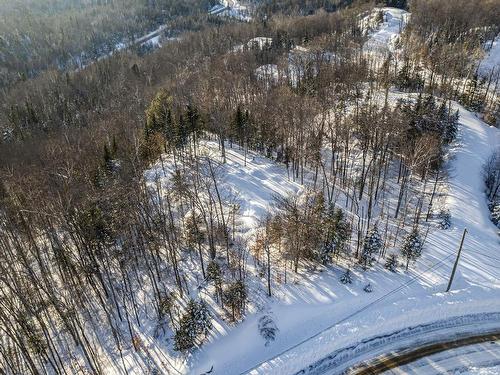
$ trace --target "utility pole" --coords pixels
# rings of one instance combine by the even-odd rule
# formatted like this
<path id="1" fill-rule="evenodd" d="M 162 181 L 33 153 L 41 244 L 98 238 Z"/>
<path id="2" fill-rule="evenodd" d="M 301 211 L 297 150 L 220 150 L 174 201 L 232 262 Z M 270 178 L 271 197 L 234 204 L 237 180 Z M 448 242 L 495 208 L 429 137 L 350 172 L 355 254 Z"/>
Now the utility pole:
<path id="1" fill-rule="evenodd" d="M 463 245 L 466 233 L 467 233 L 467 228 L 465 228 L 463 234 L 458 252 L 457 257 L 454 264 L 450 278 L 447 288 L 446 292 L 449 292 L 451 287 L 456 270 L 456 268 L 457 268 Z"/>

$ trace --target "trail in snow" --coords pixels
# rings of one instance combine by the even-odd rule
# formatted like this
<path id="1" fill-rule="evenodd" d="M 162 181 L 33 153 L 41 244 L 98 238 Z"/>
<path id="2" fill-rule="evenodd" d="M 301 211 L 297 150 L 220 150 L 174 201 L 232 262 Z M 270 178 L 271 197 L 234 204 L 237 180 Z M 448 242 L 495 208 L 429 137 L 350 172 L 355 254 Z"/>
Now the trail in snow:
<path id="1" fill-rule="evenodd" d="M 384 15 L 384 22 L 378 26 L 377 30 L 373 32 L 368 40 L 363 47 L 364 52 L 377 52 L 381 53 L 389 51 L 394 53 L 396 40 L 408 21 L 410 13 L 401 9 L 387 7 L 385 8 L 376 8 L 375 11 L 382 11 Z M 370 22 L 367 20 L 372 16 L 371 14 L 365 18 L 364 23 Z"/>
<path id="2" fill-rule="evenodd" d="M 481 62 L 479 68 L 479 73 L 484 76 L 488 76 L 494 68 L 497 73 L 500 69 L 500 36 L 498 36 L 493 42 L 491 49 L 487 52 L 485 57 Z"/>

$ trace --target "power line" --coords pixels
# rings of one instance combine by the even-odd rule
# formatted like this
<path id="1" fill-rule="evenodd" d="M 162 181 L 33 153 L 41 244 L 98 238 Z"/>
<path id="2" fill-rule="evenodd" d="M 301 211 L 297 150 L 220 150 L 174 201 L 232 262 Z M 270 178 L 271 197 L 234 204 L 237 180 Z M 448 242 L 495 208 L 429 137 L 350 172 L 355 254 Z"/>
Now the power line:
<path id="1" fill-rule="evenodd" d="M 413 277 L 413 278 L 375 300 L 366 305 L 360 309 L 352 313 L 338 321 L 332 324 L 323 330 L 311 336 L 288 348 L 276 355 L 264 361 L 263 361 L 240 373 L 240 375 L 246 374 L 260 366 L 265 363 L 273 360 L 292 350 L 309 341 L 317 337 L 326 331 L 344 322 L 366 310 L 381 301 L 396 293 L 417 281 L 426 272 L 435 269 L 440 268 L 443 263 L 450 258 L 456 254 L 450 254 L 440 261 L 433 265 L 428 267 L 423 271 Z"/>

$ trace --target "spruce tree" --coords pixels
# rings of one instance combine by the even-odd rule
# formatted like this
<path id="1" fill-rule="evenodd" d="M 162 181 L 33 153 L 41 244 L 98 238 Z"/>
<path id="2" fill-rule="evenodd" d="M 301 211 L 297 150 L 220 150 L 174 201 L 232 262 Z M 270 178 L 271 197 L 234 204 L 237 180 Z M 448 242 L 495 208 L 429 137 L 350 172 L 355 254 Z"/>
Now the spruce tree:
<path id="1" fill-rule="evenodd" d="M 351 233 L 349 224 L 345 219 L 345 215 L 341 209 L 335 209 L 334 205 L 330 204 L 327 209 L 322 225 L 323 241 L 321 249 L 319 253 L 319 258 L 322 263 L 325 264 L 331 259 L 332 255 L 337 255 L 341 252 L 345 251 Z"/>
<path id="2" fill-rule="evenodd" d="M 210 314 L 205 301 L 201 300 L 197 302 L 191 299 L 188 303 L 186 310 L 180 320 L 179 327 L 174 336 L 174 349 L 178 351 L 187 351 L 196 345 L 198 339 L 201 335 L 206 336 L 211 328 L 212 327 Z"/>
<path id="3" fill-rule="evenodd" d="M 223 283 L 222 273 L 221 269 L 218 263 L 214 261 L 212 261 L 208 264 L 207 269 L 207 279 L 208 281 L 213 283 L 215 287 L 216 291 L 216 296 L 217 302 L 223 302 L 222 281 Z"/>
<path id="4" fill-rule="evenodd" d="M 397 264 L 397 255 L 393 253 L 391 254 L 390 254 L 385 264 L 385 268 L 392 272 L 396 272 Z"/>
<path id="5" fill-rule="evenodd" d="M 367 234 L 365 238 L 362 251 L 360 260 L 363 265 L 364 270 L 371 265 L 374 258 L 374 255 L 380 251 L 383 245 L 383 242 L 379 233 L 377 226 L 375 225 Z"/>
<path id="6" fill-rule="evenodd" d="M 350 269 L 347 269 L 342 275 L 340 279 L 340 281 L 344 284 L 350 284 L 352 283 L 351 272 L 350 274 Z"/>
<path id="7" fill-rule="evenodd" d="M 228 286 L 224 293 L 224 299 L 227 305 L 231 307 L 233 322 L 237 317 L 242 315 L 247 297 L 247 291 L 246 286 L 242 280 L 240 280 L 228 285 Z"/>
<path id="8" fill-rule="evenodd" d="M 421 255 L 423 244 L 419 231 L 415 228 L 410 234 L 405 237 L 401 250 L 402 255 L 406 258 L 407 262 L 406 263 L 406 270 L 408 270 L 410 260 L 416 260 Z"/>

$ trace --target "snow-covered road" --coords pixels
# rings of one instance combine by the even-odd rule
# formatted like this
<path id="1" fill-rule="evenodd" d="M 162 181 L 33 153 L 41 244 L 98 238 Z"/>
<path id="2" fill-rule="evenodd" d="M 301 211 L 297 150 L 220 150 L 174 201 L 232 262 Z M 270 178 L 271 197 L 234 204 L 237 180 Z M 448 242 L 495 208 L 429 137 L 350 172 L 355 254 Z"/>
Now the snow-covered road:
<path id="1" fill-rule="evenodd" d="M 445 373 L 458 375 L 487 374 L 500 374 L 500 341 L 488 341 L 486 342 L 448 350 L 444 352 L 432 355 L 403 366 L 384 372 L 385 375 L 400 375 L 407 374 L 436 375 Z"/>

